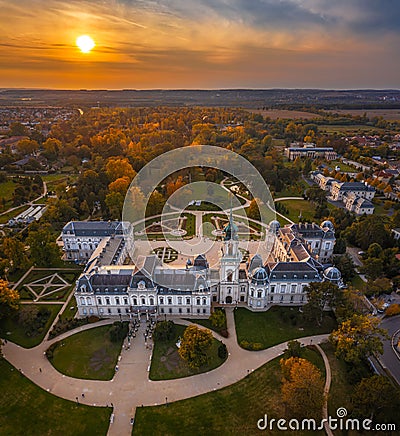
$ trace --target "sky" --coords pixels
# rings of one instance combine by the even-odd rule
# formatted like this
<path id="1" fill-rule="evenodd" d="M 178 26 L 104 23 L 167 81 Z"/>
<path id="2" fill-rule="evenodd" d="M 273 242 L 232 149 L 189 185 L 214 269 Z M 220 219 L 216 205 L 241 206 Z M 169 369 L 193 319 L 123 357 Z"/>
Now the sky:
<path id="1" fill-rule="evenodd" d="M 0 0 L 0 88 L 10 87 L 91 89 L 214 88 L 314 88 L 339 89 L 370 88 L 400 88 L 400 2 L 396 0 L 116 0 L 109 1 L 43 0 Z M 76 47 L 75 40 L 80 35 L 90 35 L 97 45 L 91 52 L 84 54 Z"/>

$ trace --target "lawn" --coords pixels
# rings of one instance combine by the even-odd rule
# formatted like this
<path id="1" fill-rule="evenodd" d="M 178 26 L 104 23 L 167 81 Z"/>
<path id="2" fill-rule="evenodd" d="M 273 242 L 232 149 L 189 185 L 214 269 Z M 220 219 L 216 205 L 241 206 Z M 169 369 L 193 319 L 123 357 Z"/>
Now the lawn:
<path id="1" fill-rule="evenodd" d="M 222 343 L 214 338 L 211 348 L 208 352 L 209 360 L 208 364 L 196 370 L 190 369 L 186 362 L 180 358 L 176 344 L 178 341 L 179 337 L 182 337 L 186 326 L 175 324 L 174 329 L 174 335 L 172 339 L 168 341 L 157 341 L 154 346 L 149 377 L 152 380 L 166 380 L 187 377 L 196 374 L 207 372 L 220 366 L 225 360 L 218 357 L 218 347 Z"/>
<path id="2" fill-rule="evenodd" d="M 5 200 L 6 201 L 4 209 L 2 202 L 0 208 L 0 212 L 4 210 L 5 210 L 11 206 L 11 202 L 15 188 L 15 183 L 11 180 L 7 180 L 7 181 L 0 183 L 0 198 Z"/>
<path id="3" fill-rule="evenodd" d="M 109 335 L 109 331 L 113 325 L 105 325 L 107 326 L 96 327 L 73 335 L 55 344 L 51 361 L 52 365 L 60 372 L 66 375 L 77 378 L 99 380 L 111 380 L 114 375 L 117 360 L 121 350 L 122 341 L 116 342 L 111 342 Z"/>
<path id="4" fill-rule="evenodd" d="M 167 405 L 137 408 L 133 434 L 174 436 L 199 435 L 257 435 L 261 434 L 257 427 L 257 421 L 267 413 L 269 419 L 273 418 L 277 419 L 285 416 L 285 409 L 280 397 L 281 373 L 279 363 L 280 357 L 266 364 L 240 381 L 228 387 L 192 398 L 171 403 Z M 323 369 L 323 362 L 321 356 L 314 350 L 306 349 L 304 357 L 317 364 L 319 368 Z M 323 435 L 325 432 L 296 432 L 295 435 Z M 276 429 L 264 434 L 273 435 L 281 435 L 285 433 L 274 428 Z"/>
<path id="5" fill-rule="evenodd" d="M 45 308 L 50 310 L 51 314 L 42 331 L 36 335 L 30 337 L 26 335 L 27 331 L 25 327 L 18 322 L 18 314 L 5 318 L 0 321 L 0 336 L 26 348 L 31 348 L 41 343 L 48 330 L 62 306 L 61 302 L 60 304 L 45 304 L 35 305 L 39 308 Z M 31 306 L 31 304 L 27 305 L 23 305 L 22 307 Z"/>
<path id="6" fill-rule="evenodd" d="M 245 308 L 239 308 L 235 310 L 235 320 L 238 344 L 244 341 L 261 344 L 261 348 L 264 349 L 289 340 L 319 334 L 330 333 L 336 326 L 336 322 L 331 312 L 325 312 L 321 328 L 314 323 L 304 321 L 297 307 L 292 308 L 288 307 L 274 306 L 266 312 L 259 312 L 255 313 Z"/>
<path id="7" fill-rule="evenodd" d="M 14 210 L 10 212 L 5 213 L 0 216 L 0 224 L 7 224 L 9 220 L 15 217 L 29 208 L 29 206 L 27 206 L 23 205 Z"/>
<path id="8" fill-rule="evenodd" d="M 289 213 L 284 215 L 289 217 L 292 221 L 297 222 L 299 221 L 300 211 L 303 218 L 311 221 L 314 220 L 314 216 L 316 208 L 312 203 L 306 200 L 285 200 L 279 202 L 286 207 L 289 211 Z"/>
<path id="9" fill-rule="evenodd" d="M 16 435 L 33 436 L 39 435 L 88 436 L 106 435 L 108 428 L 111 408 L 99 407 L 92 407 L 84 405 L 78 405 L 74 402 L 59 398 L 39 388 L 9 364 L 6 360 L 0 358 L 0 389 L 2 393 L 0 401 L 0 434 L 18 436 Z"/>

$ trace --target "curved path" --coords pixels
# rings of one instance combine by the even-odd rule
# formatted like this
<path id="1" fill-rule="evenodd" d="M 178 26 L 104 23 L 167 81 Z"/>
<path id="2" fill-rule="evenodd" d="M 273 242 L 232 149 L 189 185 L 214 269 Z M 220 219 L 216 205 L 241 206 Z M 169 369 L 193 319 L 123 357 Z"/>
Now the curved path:
<path id="1" fill-rule="evenodd" d="M 214 333 L 216 337 L 227 345 L 229 353 L 228 359 L 218 368 L 209 372 L 177 380 L 151 381 L 148 377 L 152 350 L 146 348 L 142 332 L 146 327 L 145 323 L 141 323 L 141 329 L 132 343 L 131 349 L 122 351 L 118 371 L 111 381 L 82 380 L 62 375 L 50 363 L 44 353 L 50 345 L 80 331 L 111 323 L 115 320 L 104 320 L 95 324 L 87 325 L 66 333 L 50 341 L 44 341 L 35 348 L 26 349 L 9 342 L 3 346 L 3 353 L 6 359 L 37 385 L 58 396 L 73 401 L 78 397 L 81 402 L 90 405 L 113 405 L 115 418 L 109 429 L 108 435 L 129 435 L 131 431 L 130 418 L 134 416 L 136 407 L 143 405 L 165 404 L 166 400 L 170 402 L 192 397 L 228 386 L 242 379 L 250 372 L 282 354 L 287 347 L 286 342 L 262 351 L 255 352 L 244 350 L 237 344 L 234 320 L 233 309 L 227 309 L 227 321 L 230 337 L 225 339 Z M 329 336 L 325 334 L 299 339 L 303 345 L 317 344 L 326 340 Z M 190 324 L 189 320 L 177 320 L 181 324 Z M 80 396 L 84 393 L 85 397 Z"/>

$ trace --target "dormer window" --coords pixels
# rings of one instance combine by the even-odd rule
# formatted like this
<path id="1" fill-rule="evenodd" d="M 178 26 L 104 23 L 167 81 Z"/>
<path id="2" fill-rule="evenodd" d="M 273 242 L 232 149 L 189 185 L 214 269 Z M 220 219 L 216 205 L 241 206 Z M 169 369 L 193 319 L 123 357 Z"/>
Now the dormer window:
<path id="1" fill-rule="evenodd" d="M 81 285 L 80 289 L 82 293 L 83 292 L 86 292 L 86 285 Z"/>

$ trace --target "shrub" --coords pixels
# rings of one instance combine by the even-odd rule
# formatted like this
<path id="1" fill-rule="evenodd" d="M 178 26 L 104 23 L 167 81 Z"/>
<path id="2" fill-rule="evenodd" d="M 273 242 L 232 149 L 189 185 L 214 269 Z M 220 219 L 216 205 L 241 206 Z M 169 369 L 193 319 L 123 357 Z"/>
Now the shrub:
<path id="1" fill-rule="evenodd" d="M 226 359 L 226 358 L 228 354 L 227 348 L 225 344 L 224 343 L 220 343 L 222 344 L 218 347 L 218 357 L 222 359 Z"/>
<path id="2" fill-rule="evenodd" d="M 224 328 L 220 330 L 219 333 L 222 337 L 227 338 L 229 337 L 229 334 L 227 329 Z"/>

